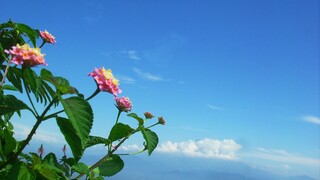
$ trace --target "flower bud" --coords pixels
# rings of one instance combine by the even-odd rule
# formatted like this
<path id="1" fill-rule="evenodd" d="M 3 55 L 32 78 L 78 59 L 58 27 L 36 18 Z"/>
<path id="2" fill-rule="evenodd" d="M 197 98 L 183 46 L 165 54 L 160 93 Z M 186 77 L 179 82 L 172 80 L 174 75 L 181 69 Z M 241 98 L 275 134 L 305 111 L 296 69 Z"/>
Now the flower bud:
<path id="1" fill-rule="evenodd" d="M 42 157 L 43 153 L 44 153 L 44 149 L 42 143 L 41 145 L 38 149 L 39 156 Z"/>
<path id="2" fill-rule="evenodd" d="M 159 119 L 158 120 L 160 124 L 165 125 L 165 119 L 161 116 L 157 118 Z"/>
<path id="3" fill-rule="evenodd" d="M 149 112 L 145 112 L 144 114 L 146 119 L 151 119 L 155 116 L 153 114 Z"/>
<path id="4" fill-rule="evenodd" d="M 132 104 L 129 98 L 127 97 L 122 97 L 120 98 L 115 98 L 116 104 L 116 106 L 120 111 L 127 112 L 131 111 L 132 107 Z"/>
<path id="5" fill-rule="evenodd" d="M 46 42 L 51 43 L 49 44 L 54 44 L 56 42 L 55 37 L 46 30 L 44 31 L 40 31 L 40 35 L 42 39 Z"/>
<path id="6" fill-rule="evenodd" d="M 62 150 L 64 154 L 65 157 L 66 155 L 66 151 L 67 149 L 65 144 L 62 149 Z"/>

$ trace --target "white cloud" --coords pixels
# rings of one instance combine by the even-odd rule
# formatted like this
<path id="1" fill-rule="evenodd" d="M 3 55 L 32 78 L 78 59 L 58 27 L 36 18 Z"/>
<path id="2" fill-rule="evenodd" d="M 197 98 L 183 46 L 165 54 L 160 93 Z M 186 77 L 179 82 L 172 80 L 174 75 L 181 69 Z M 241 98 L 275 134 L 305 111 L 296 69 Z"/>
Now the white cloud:
<path id="1" fill-rule="evenodd" d="M 152 81 L 164 81 L 164 79 L 162 77 L 155 75 L 152 74 L 147 72 L 144 72 L 137 68 L 133 68 L 133 71 L 138 74 L 141 78 Z"/>
<path id="2" fill-rule="evenodd" d="M 315 167 L 319 167 L 320 169 L 320 159 L 305 157 L 297 155 L 291 154 L 284 150 L 271 149 L 267 149 L 263 148 L 259 147 L 261 148 L 257 148 L 255 152 L 252 153 L 251 152 L 249 156 L 262 159 L 274 161 L 286 164 L 297 164 L 305 166 Z"/>
<path id="3" fill-rule="evenodd" d="M 303 119 L 302 120 L 307 122 L 315 124 L 320 125 L 320 118 L 319 117 L 311 116 L 305 116 L 301 118 Z"/>
<path id="4" fill-rule="evenodd" d="M 217 111 L 225 110 L 223 108 L 209 104 L 208 103 L 208 108 L 209 108 L 213 110 L 219 110 Z"/>
<path id="5" fill-rule="evenodd" d="M 120 83 L 130 84 L 134 84 L 136 82 L 135 79 L 132 78 L 124 75 L 118 75 L 116 76 L 120 81 Z"/>
<path id="6" fill-rule="evenodd" d="M 135 61 L 139 60 L 142 58 L 137 54 L 139 53 L 135 50 L 126 50 L 119 52 L 128 58 Z"/>
<path id="7" fill-rule="evenodd" d="M 135 144 L 131 145 L 124 145 L 119 147 L 120 150 L 127 151 L 131 151 L 129 152 L 135 151 L 139 151 L 144 149 L 144 147 L 142 146 L 136 145 L 138 144 Z"/>
<path id="8" fill-rule="evenodd" d="M 65 140 L 63 139 L 62 135 L 55 133 L 42 130 L 38 129 L 32 139 L 33 140 L 42 142 L 47 143 L 62 144 L 66 144 Z M 15 129 L 14 131 L 17 138 L 21 138 L 25 139 L 27 137 L 31 130 L 31 128 L 25 125 L 19 123 L 15 123 L 14 125 Z"/>
<path id="9" fill-rule="evenodd" d="M 219 140 L 204 138 L 206 139 L 196 140 L 197 141 L 192 140 L 181 142 L 174 142 L 168 141 L 163 143 L 159 145 L 156 151 L 166 153 L 181 153 L 188 156 L 196 157 L 211 158 L 215 158 L 229 160 L 233 160 L 237 159 L 236 153 L 240 148 L 241 150 L 241 145 L 236 143 L 234 140 L 230 139 Z"/>
<path id="10" fill-rule="evenodd" d="M 128 57 L 133 60 L 139 60 L 142 59 L 138 56 L 137 51 L 133 50 L 130 50 L 126 53 L 128 53 Z"/>

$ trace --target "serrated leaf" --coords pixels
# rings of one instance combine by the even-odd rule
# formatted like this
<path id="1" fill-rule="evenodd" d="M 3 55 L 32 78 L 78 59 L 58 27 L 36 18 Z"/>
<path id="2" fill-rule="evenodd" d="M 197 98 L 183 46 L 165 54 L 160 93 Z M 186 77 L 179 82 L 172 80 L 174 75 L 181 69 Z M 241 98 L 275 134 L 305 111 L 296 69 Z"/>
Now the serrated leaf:
<path id="1" fill-rule="evenodd" d="M 156 133 L 148 129 L 144 129 L 144 127 L 141 127 L 141 131 L 146 142 L 146 147 L 148 150 L 148 155 L 150 156 L 155 148 L 157 147 L 158 143 L 158 137 Z"/>
<path id="2" fill-rule="evenodd" d="M 85 164 L 81 162 L 78 162 L 78 163 L 72 166 L 71 168 L 77 172 L 77 173 L 82 174 L 82 173 L 86 174 L 90 172 L 88 166 Z"/>
<path id="3" fill-rule="evenodd" d="M 44 163 L 40 164 L 37 164 L 35 167 L 35 168 L 41 175 L 47 179 L 61 179 L 62 176 L 63 178 L 63 171 L 60 169 L 52 165 Z M 65 177 L 64 179 L 66 179 Z"/>
<path id="4" fill-rule="evenodd" d="M 135 119 L 139 122 L 140 125 L 143 125 L 144 123 L 144 122 L 143 118 L 140 118 L 137 114 L 133 113 L 130 113 L 126 115 Z"/>
<path id="5" fill-rule="evenodd" d="M 118 123 L 114 125 L 110 132 L 108 139 L 112 142 L 123 138 L 127 136 L 135 130 L 133 129 L 128 125 L 122 124 L 123 123 Z"/>
<path id="6" fill-rule="evenodd" d="M 110 144 L 110 141 L 107 139 L 102 137 L 96 136 L 89 136 L 89 138 L 86 145 L 86 148 L 99 144 L 103 144 L 106 145 Z"/>
<path id="7" fill-rule="evenodd" d="M 0 115 L 4 115 L 5 114 L 14 112 L 25 109 L 29 109 L 29 107 L 24 103 L 20 100 L 18 100 L 15 96 L 11 95 L 6 95 L 1 98 L 0 99 Z"/>
<path id="8" fill-rule="evenodd" d="M 39 155 L 35 153 L 31 152 L 29 154 L 31 155 L 32 159 L 33 165 L 36 165 L 41 163 L 41 159 Z"/>
<path id="9" fill-rule="evenodd" d="M 50 153 L 46 155 L 42 161 L 42 163 L 49 164 L 47 165 L 52 165 L 58 167 L 60 167 L 60 165 L 57 160 L 56 155 L 54 153 Z"/>
<path id="10" fill-rule="evenodd" d="M 13 152 L 16 148 L 17 142 L 13 136 L 13 134 L 6 129 L 3 130 L 4 136 L 4 142 L 1 143 L 5 143 L 1 146 L 3 146 L 3 152 L 5 155 L 9 155 L 10 153 L 14 153 Z"/>
<path id="11" fill-rule="evenodd" d="M 72 126 L 79 138 L 81 139 L 82 149 L 85 148 L 87 141 L 89 137 L 90 131 L 92 127 L 93 121 L 93 112 L 91 107 L 89 103 L 83 99 L 79 97 L 71 97 L 66 99 L 62 99 L 61 96 L 59 99 L 62 104 Z"/>
<path id="12" fill-rule="evenodd" d="M 82 155 L 84 150 L 81 139 L 73 127 L 69 119 L 64 118 L 60 117 L 56 117 L 56 121 L 59 127 L 62 134 L 64 135 L 65 139 L 70 147 L 71 150 L 74 157 L 74 160 L 77 161 L 81 158 Z"/>
<path id="13" fill-rule="evenodd" d="M 97 168 L 99 168 L 99 172 L 101 176 L 108 176 L 108 177 L 112 176 L 116 174 L 122 170 L 124 166 L 124 162 L 123 161 L 120 157 L 121 156 L 116 155 L 112 155 Z"/>
<path id="14" fill-rule="evenodd" d="M 14 164 L 12 168 L 10 170 L 8 174 L 5 178 L 6 179 L 25 180 L 31 180 L 35 179 L 35 177 L 33 173 L 29 171 L 26 164 L 22 162 L 20 162 L 15 164 Z"/>

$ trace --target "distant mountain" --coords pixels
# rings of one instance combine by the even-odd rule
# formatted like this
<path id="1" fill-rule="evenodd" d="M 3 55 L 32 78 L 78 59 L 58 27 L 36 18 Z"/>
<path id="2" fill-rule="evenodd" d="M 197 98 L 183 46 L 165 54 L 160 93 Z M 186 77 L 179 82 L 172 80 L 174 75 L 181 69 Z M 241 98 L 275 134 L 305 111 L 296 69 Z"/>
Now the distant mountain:
<path id="1" fill-rule="evenodd" d="M 129 180 L 143 179 L 150 180 L 221 180 L 291 180 L 316 180 L 307 176 L 285 177 L 254 168 L 240 162 L 211 159 L 205 159 L 193 158 L 165 155 L 166 156 L 153 155 L 152 157 L 134 156 L 128 157 L 124 157 L 125 165 L 123 171 L 108 179 L 115 180 L 120 180 L 124 179 Z"/>

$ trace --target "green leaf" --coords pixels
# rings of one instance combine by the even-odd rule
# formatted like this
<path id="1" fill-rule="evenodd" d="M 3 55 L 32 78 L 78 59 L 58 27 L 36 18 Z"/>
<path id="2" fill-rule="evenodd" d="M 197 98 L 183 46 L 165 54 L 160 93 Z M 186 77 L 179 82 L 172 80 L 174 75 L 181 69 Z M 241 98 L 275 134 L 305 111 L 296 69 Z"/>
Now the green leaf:
<path id="1" fill-rule="evenodd" d="M 140 118 L 137 114 L 133 113 L 129 113 L 127 116 L 131 117 L 135 119 L 139 122 L 140 125 L 143 125 L 144 123 L 144 122 L 143 118 Z"/>
<path id="2" fill-rule="evenodd" d="M 15 164 L 14 164 L 12 168 L 10 170 L 6 178 L 4 179 L 8 179 L 23 180 L 31 180 L 35 179 L 35 177 L 33 173 L 29 171 L 26 164 L 22 162 L 20 162 Z"/>
<path id="3" fill-rule="evenodd" d="M 110 144 L 110 141 L 107 139 L 102 137 L 96 136 L 89 136 L 89 138 L 86 145 L 86 148 L 99 144 L 103 144 L 106 145 Z"/>
<path id="4" fill-rule="evenodd" d="M 35 167 L 35 168 L 43 177 L 41 179 L 45 178 L 48 179 L 60 179 L 60 177 L 63 177 L 63 171 L 52 165 L 47 164 L 43 163 L 41 164 L 37 164 Z M 66 179 L 65 177 L 64 179 Z"/>
<path id="5" fill-rule="evenodd" d="M 79 97 L 71 97 L 66 99 L 62 99 L 61 96 L 59 99 L 61 102 L 67 115 L 72 126 L 72 127 L 80 139 L 81 141 L 82 149 L 84 149 L 87 143 L 88 137 L 89 139 L 89 134 L 92 127 L 93 121 L 93 112 L 91 107 L 89 103 L 83 99 Z"/>
<path id="6" fill-rule="evenodd" d="M 41 101 L 40 102 L 45 104 L 52 99 L 55 95 L 55 94 L 50 86 L 48 86 L 46 82 L 39 77 L 31 68 L 25 68 L 23 72 L 23 76 L 25 83 L 27 91 L 33 93 L 35 97 L 37 102 Z"/>
<path id="7" fill-rule="evenodd" d="M 121 139 L 129 135 L 135 130 L 133 129 L 128 125 L 127 125 L 120 123 L 118 123 L 114 125 L 110 132 L 109 137 L 108 139 L 112 142 L 113 142 L 117 140 Z"/>
<path id="8" fill-rule="evenodd" d="M 49 164 L 47 165 L 52 165 L 59 168 L 61 167 L 57 160 L 56 155 L 54 153 L 50 153 L 46 155 L 42 161 L 42 163 Z"/>
<path id="9" fill-rule="evenodd" d="M 80 174 L 84 173 L 86 174 L 90 172 L 88 166 L 85 164 L 81 162 L 78 162 L 78 163 L 72 166 L 71 168 L 76 171 L 76 172 Z"/>
<path id="10" fill-rule="evenodd" d="M 120 157 L 121 156 L 116 155 L 112 155 L 98 167 L 101 176 L 108 176 L 108 177 L 112 176 L 116 174 L 122 170 L 124 166 L 124 162 L 123 161 Z"/>
<path id="11" fill-rule="evenodd" d="M 8 155 L 13 152 L 16 148 L 17 144 L 17 142 L 13 136 L 13 133 L 10 132 L 6 129 L 3 130 L 4 136 L 3 153 L 6 155 Z"/>
<path id="12" fill-rule="evenodd" d="M 39 155 L 35 153 L 31 152 L 29 154 L 31 155 L 32 159 L 33 166 L 34 165 L 36 165 L 41 163 L 41 159 Z"/>
<path id="13" fill-rule="evenodd" d="M 59 127 L 62 134 L 64 135 L 65 139 L 70 147 L 75 160 L 76 161 L 78 161 L 81 157 L 83 153 L 84 150 L 81 139 L 73 127 L 69 119 L 64 118 L 60 117 L 56 117 L 56 121 Z"/>
<path id="14" fill-rule="evenodd" d="M 23 92 L 22 89 L 22 83 L 21 78 L 22 80 L 22 74 L 21 69 L 20 69 L 16 67 L 10 67 L 8 71 L 7 76 L 6 76 L 9 82 L 11 82 L 13 86 L 17 88 L 21 93 Z"/>
<path id="15" fill-rule="evenodd" d="M 14 112 L 25 109 L 29 109 L 29 108 L 26 104 L 19 100 L 14 96 L 12 95 L 6 95 L 1 98 L 0 99 L 0 115 L 3 115 L 9 113 Z"/>
<path id="16" fill-rule="evenodd" d="M 57 90 L 63 94 L 79 94 L 79 92 L 74 87 L 70 86 L 69 81 L 67 79 L 60 77 L 55 77 L 51 72 L 46 69 L 42 69 L 41 71 L 41 75 L 42 79 L 43 79 L 49 82 L 54 85 Z"/>
<path id="17" fill-rule="evenodd" d="M 21 32 L 24 33 L 28 36 L 32 43 L 35 48 L 36 46 L 36 41 L 39 36 L 39 31 L 35 30 L 24 24 L 20 23 L 16 23 L 15 26 L 16 29 Z"/>
<path id="18" fill-rule="evenodd" d="M 146 129 L 143 127 L 141 127 L 141 131 L 146 142 L 146 147 L 148 150 L 148 155 L 150 156 L 155 148 L 157 147 L 158 143 L 158 137 L 156 133 L 148 129 Z"/>
<path id="19" fill-rule="evenodd" d="M 10 85 L 5 85 L 1 87 L 3 88 L 1 89 L 5 90 L 18 91 L 20 90 L 15 87 Z"/>

